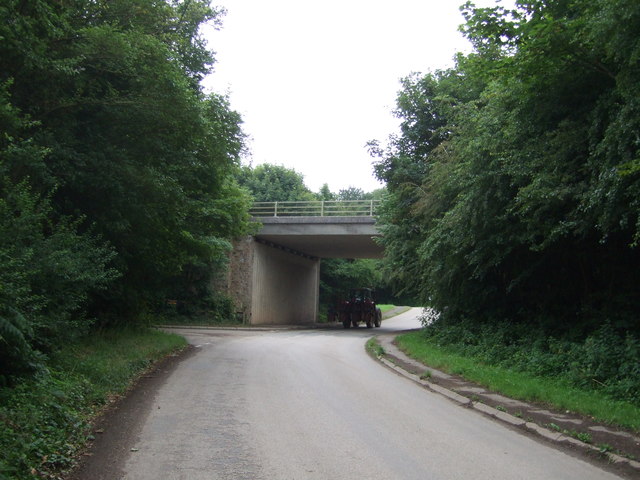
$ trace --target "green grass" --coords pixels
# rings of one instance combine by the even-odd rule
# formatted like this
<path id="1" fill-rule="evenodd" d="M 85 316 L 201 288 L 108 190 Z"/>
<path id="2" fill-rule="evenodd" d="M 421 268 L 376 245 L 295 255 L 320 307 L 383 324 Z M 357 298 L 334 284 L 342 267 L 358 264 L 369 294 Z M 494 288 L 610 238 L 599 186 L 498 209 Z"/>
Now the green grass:
<path id="1" fill-rule="evenodd" d="M 398 344 L 411 357 L 424 363 L 429 366 L 457 375 L 515 399 L 546 404 L 563 410 L 567 410 L 594 417 L 598 421 L 630 428 L 640 432 L 640 407 L 628 402 L 614 400 L 599 392 L 578 389 L 557 378 L 540 377 L 483 363 L 474 358 L 459 355 L 444 347 L 431 344 L 420 331 L 398 336 Z"/>
<path id="2" fill-rule="evenodd" d="M 383 313 L 388 311 L 396 307 L 395 305 L 387 304 L 378 304 L 377 307 L 380 308 Z"/>
<path id="3" fill-rule="evenodd" d="M 127 329 L 92 335 L 58 353 L 50 359 L 48 368 L 40 371 L 35 377 L 9 388 L 0 388 L 0 479 L 25 479 L 58 478 L 58 473 L 71 467 L 78 450 L 88 439 L 88 426 L 91 419 L 108 400 L 113 395 L 124 392 L 138 376 L 154 362 L 185 346 L 184 338 L 154 330 L 144 329 L 135 330 Z"/>
<path id="4" fill-rule="evenodd" d="M 87 379 L 92 385 L 92 392 L 99 399 L 103 398 L 110 393 L 118 393 L 123 391 L 127 388 L 133 377 L 153 363 L 169 353 L 185 346 L 186 342 L 183 337 L 153 329 L 120 329 L 122 330 L 107 331 L 100 334 L 91 336 L 61 352 L 52 359 L 55 366 L 70 375 L 80 375 Z"/>
<path id="5" fill-rule="evenodd" d="M 378 340 L 374 337 L 369 339 L 366 344 L 366 350 L 371 354 L 377 357 L 381 356 L 385 354 L 385 351 L 383 347 L 379 344 Z"/>

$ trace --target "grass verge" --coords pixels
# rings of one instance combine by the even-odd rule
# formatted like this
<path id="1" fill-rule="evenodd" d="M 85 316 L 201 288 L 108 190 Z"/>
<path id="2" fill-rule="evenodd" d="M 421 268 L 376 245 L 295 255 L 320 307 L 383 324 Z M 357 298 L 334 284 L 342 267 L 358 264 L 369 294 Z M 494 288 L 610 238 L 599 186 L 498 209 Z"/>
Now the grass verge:
<path id="1" fill-rule="evenodd" d="M 366 344 L 366 350 L 371 354 L 376 357 L 377 357 L 381 356 L 385 354 L 385 351 L 378 341 L 377 338 L 373 337 L 368 340 Z"/>
<path id="2" fill-rule="evenodd" d="M 380 308 L 383 313 L 388 311 L 396 307 L 395 305 L 389 304 L 378 304 L 377 307 Z"/>
<path id="3" fill-rule="evenodd" d="M 631 403 L 612 399 L 599 392 L 582 390 L 570 385 L 565 381 L 556 378 L 536 376 L 484 363 L 475 358 L 457 354 L 444 347 L 433 344 L 419 331 L 401 335 L 397 339 L 398 345 L 411 357 L 425 364 L 452 374 L 458 375 L 492 390 L 518 400 L 543 403 L 562 409 L 590 416 L 599 421 L 629 428 L 637 432 L 640 432 L 640 407 Z"/>
<path id="4" fill-rule="evenodd" d="M 69 346 L 51 358 L 47 368 L 40 371 L 32 378 L 9 388 L 0 388 L 0 479 L 58 479 L 60 472 L 70 468 L 78 451 L 88 440 L 90 420 L 112 396 L 124 392 L 138 376 L 156 361 L 184 347 L 187 343 L 179 336 L 148 329 L 123 329 L 92 335 L 75 344 Z"/>

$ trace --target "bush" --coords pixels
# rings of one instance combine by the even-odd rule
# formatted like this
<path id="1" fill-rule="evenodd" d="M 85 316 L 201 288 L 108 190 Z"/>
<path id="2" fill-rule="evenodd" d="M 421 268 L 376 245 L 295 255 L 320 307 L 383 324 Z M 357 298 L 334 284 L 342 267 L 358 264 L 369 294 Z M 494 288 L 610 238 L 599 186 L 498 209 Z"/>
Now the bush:
<path id="1" fill-rule="evenodd" d="M 91 321 L 78 314 L 91 292 L 104 288 L 115 276 L 115 272 L 107 266 L 115 254 L 107 245 L 89 234 L 78 234 L 78 225 L 63 218 L 54 223 L 49 201 L 33 193 L 25 182 L 15 185 L 6 180 L 0 183 L 0 231 L 5 232 L 0 238 L 0 361 L 0 381 L 7 382 L 10 375 L 19 375 L 32 370 L 39 364 L 37 352 L 50 352 L 75 336 L 85 333 Z"/>
<path id="2" fill-rule="evenodd" d="M 28 479 L 39 478 L 49 478 L 48 473 L 70 467 L 76 452 L 76 446 L 85 440 L 87 408 L 83 407 L 89 388 L 89 383 L 76 375 L 53 370 L 40 373 L 30 380 L 20 383 L 13 389 L 0 389 L 0 422 L 4 425 L 0 432 L 0 478 Z"/>
<path id="3" fill-rule="evenodd" d="M 162 308 L 157 309 L 157 315 L 148 314 L 149 321 L 140 323 L 151 325 L 160 323 L 181 324 L 230 324 L 242 322 L 237 317 L 237 309 L 233 299 L 224 293 L 214 291 L 210 291 L 203 294 L 202 298 L 179 299 L 165 302 Z"/>
<path id="4" fill-rule="evenodd" d="M 598 330 L 582 339 L 571 338 L 567 335 L 558 337 L 549 335 L 539 328 L 504 322 L 479 323 L 468 320 L 456 322 L 449 321 L 445 316 L 427 326 L 423 332 L 435 345 L 451 347 L 456 353 L 475 358 L 484 363 L 514 369 L 537 376 L 555 377 L 569 381 L 572 385 L 590 390 L 600 390 L 615 399 L 640 403 L 640 339 L 624 330 L 617 330 L 607 321 Z"/>
<path id="5" fill-rule="evenodd" d="M 19 379 L 12 388 L 0 387 L 0 479 L 33 480 L 43 478 L 59 478 L 58 473 L 72 466 L 77 451 L 85 442 L 89 433 L 87 427 L 91 417 L 101 405 L 105 404 L 111 395 L 125 391 L 132 381 L 154 361 L 183 346 L 186 342 L 180 337 L 153 330 L 129 329 L 109 330 L 87 336 L 77 342 L 66 345 L 64 349 L 52 355 L 49 361 L 50 368 L 40 368 L 34 376 Z"/>
<path id="6" fill-rule="evenodd" d="M 613 397 L 640 402 L 640 339 L 628 333 L 623 334 L 614 330 L 610 323 L 605 323 L 597 332 L 587 338 L 585 342 L 573 351 L 574 358 L 571 371 L 572 379 L 575 383 L 585 387 L 602 389 Z"/>

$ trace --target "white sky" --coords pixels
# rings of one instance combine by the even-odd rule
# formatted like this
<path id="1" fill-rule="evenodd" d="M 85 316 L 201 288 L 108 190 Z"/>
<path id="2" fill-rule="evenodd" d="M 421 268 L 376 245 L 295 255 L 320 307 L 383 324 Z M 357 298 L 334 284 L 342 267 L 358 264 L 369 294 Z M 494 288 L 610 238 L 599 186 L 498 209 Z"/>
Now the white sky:
<path id="1" fill-rule="evenodd" d="M 229 94 L 231 107 L 243 116 L 245 133 L 249 135 L 250 156 L 244 159 L 244 164 L 272 163 L 292 168 L 304 175 L 306 185 L 316 193 L 325 182 L 333 192 L 352 186 L 368 191 L 381 187 L 373 175 L 372 160 L 365 147 L 367 140 L 378 139 L 384 144 L 389 134 L 397 131 L 398 120 L 392 116 L 400 79 L 414 72 L 427 72 L 452 66 L 455 51 L 470 51 L 467 42 L 457 30 L 463 19 L 458 9 L 464 0 L 272 0 L 218 0 L 213 2 L 228 10 L 221 31 L 205 30 L 209 47 L 216 52 L 215 72 L 205 80 L 205 87 L 218 93 Z M 476 1 L 482 6 L 495 5 L 494 0 Z"/>

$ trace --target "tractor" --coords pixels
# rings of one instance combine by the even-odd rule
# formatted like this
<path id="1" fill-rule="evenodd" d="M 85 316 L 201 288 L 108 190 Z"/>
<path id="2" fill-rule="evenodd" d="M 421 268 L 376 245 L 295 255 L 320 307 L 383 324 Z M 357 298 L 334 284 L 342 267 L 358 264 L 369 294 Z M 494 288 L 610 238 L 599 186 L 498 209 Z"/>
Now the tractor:
<path id="1" fill-rule="evenodd" d="M 382 318 L 381 310 L 376 305 L 372 293 L 372 289 L 368 288 L 358 288 L 350 291 L 348 299 L 344 299 L 339 302 L 337 310 L 338 320 L 343 324 L 344 328 L 357 327 L 360 322 L 364 322 L 368 328 L 376 327 L 380 327 Z"/>

